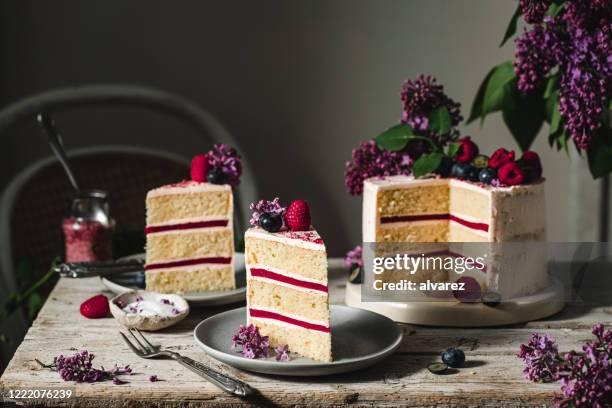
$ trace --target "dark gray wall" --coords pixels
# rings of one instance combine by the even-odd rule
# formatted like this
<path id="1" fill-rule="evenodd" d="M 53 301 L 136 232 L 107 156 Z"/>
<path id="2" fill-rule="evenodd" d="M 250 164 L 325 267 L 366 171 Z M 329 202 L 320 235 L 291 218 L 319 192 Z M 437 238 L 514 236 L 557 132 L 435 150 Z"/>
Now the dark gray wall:
<path id="1" fill-rule="evenodd" d="M 191 98 L 216 115 L 242 144 L 243 152 L 253 164 L 263 197 L 304 198 L 311 202 L 314 223 L 326 238 L 331 255 L 339 255 L 360 240 L 360 199 L 348 196 L 343 185 L 343 169 L 352 147 L 360 140 L 370 138 L 399 119 L 401 107 L 398 96 L 402 81 L 423 72 L 436 75 L 452 97 L 463 103 L 464 117 L 483 76 L 492 65 L 512 57 L 512 43 L 501 49 L 497 47 L 516 3 L 508 0 L 401 0 L 320 0 L 298 1 L 279 0 L 189 1 L 105 1 L 59 0 L 49 1 L 17 0 L 0 2 L 0 102 L 2 106 L 27 95 L 62 86 L 95 83 L 130 83 L 154 86 Z M 56 115 L 70 148 L 100 144 L 144 145 L 189 156 L 208 147 L 196 134 L 173 120 L 144 111 L 132 109 L 80 110 Z M 0 188 L 29 163 L 48 154 L 48 148 L 31 122 L 3 136 Z M 567 196 L 567 160 L 561 155 L 550 152 L 543 137 L 534 147 L 543 153 L 548 197 Z M 481 130 L 476 124 L 467 129 L 487 153 L 502 145 L 517 148 L 499 118 L 490 119 Z M 562 241 L 566 235 L 567 201 L 549 199 L 549 236 Z"/>

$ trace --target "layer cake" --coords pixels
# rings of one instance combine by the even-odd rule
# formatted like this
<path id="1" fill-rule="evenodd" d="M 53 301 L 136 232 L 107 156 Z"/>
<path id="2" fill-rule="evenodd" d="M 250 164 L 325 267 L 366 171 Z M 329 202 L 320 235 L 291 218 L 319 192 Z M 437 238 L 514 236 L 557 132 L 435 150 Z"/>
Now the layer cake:
<path id="1" fill-rule="evenodd" d="M 278 346 L 288 345 L 291 351 L 316 360 L 327 362 L 332 361 L 330 319 L 328 292 L 327 257 L 324 242 L 314 228 L 306 231 L 292 231 L 285 228 L 276 232 L 269 232 L 259 227 L 249 228 L 245 235 L 245 250 L 247 274 L 247 320 L 259 328 L 262 335 L 269 336 L 271 345 Z"/>
<path id="2" fill-rule="evenodd" d="M 146 224 L 146 260 L 145 273 L 147 290 L 163 293 L 180 293 L 215 290 L 227 290 L 235 288 L 235 280 L 233 266 L 234 247 L 233 230 L 233 197 L 231 185 L 225 184 L 214 184 L 197 181 L 185 181 L 180 183 L 163 186 L 150 191 L 146 198 L 147 219 Z"/>
<path id="3" fill-rule="evenodd" d="M 546 253 L 534 243 L 531 248 L 529 242 L 543 241 L 545 235 L 544 179 L 528 184 L 500 187 L 453 178 L 416 178 L 412 176 L 397 175 L 385 177 L 376 177 L 365 180 L 364 185 L 362 224 L 364 243 L 377 242 L 377 256 L 391 255 L 403 246 L 394 244 L 413 243 L 402 248 L 416 255 L 423 253 L 427 256 L 454 257 L 476 257 L 485 255 L 485 268 L 474 268 L 467 272 L 457 273 L 450 271 L 422 271 L 410 277 L 414 282 L 422 282 L 429 279 L 437 281 L 455 281 L 463 276 L 476 280 L 484 291 L 495 291 L 505 299 L 531 294 L 547 286 Z M 386 278 L 393 281 L 406 278 L 405 274 L 389 273 Z M 452 243 L 484 243 L 463 245 L 458 252 Z"/>

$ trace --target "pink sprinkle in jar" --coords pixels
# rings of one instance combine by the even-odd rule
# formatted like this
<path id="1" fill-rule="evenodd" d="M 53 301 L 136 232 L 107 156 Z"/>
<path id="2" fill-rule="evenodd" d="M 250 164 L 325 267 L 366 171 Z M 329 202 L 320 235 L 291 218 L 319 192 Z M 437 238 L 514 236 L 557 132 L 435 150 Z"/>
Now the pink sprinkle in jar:
<path id="1" fill-rule="evenodd" d="M 114 227 L 114 221 L 110 216 L 106 192 L 99 190 L 85 190 L 73 199 L 69 213 L 63 220 L 62 225 L 65 243 L 65 262 L 83 262 L 112 260 L 112 238 Z"/>

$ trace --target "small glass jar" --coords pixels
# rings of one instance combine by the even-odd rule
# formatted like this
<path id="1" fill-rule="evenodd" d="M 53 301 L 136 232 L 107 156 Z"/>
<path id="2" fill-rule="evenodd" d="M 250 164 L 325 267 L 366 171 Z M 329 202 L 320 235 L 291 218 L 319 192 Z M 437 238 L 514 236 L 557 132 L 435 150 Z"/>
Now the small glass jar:
<path id="1" fill-rule="evenodd" d="M 63 220 L 62 225 L 65 243 L 65 262 L 87 262 L 111 260 L 113 256 L 112 251 L 112 239 L 115 222 L 110 216 L 106 192 L 99 190 L 83 190 L 73 200 L 68 214 Z"/>

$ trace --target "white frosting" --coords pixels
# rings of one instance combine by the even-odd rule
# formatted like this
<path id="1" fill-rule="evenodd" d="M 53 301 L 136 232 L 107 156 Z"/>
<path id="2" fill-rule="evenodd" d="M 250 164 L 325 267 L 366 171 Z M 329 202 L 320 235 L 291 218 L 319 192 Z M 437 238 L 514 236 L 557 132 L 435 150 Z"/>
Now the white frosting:
<path id="1" fill-rule="evenodd" d="M 245 238 L 251 237 L 273 241 L 280 242 L 287 245 L 299 247 L 306 249 L 321 251 L 325 251 L 325 246 L 323 243 L 313 242 L 313 239 L 322 239 L 316 230 L 312 229 L 308 231 L 291 231 L 285 230 L 274 233 L 268 232 L 258 227 L 254 227 L 247 230 L 245 234 Z"/>
<path id="2" fill-rule="evenodd" d="M 226 184 L 214 184 L 202 182 L 190 181 L 184 181 L 180 183 L 172 184 L 159 187 L 149 191 L 146 198 L 176 194 L 195 193 L 217 191 L 227 191 L 231 192 L 231 186 Z"/>
<path id="3" fill-rule="evenodd" d="M 168 220 L 170 221 L 148 225 L 146 227 L 156 227 L 163 226 L 178 225 L 188 223 L 208 221 L 225 220 L 229 220 L 229 218 L 216 215 L 211 216 L 204 216 L 187 218 Z"/>

